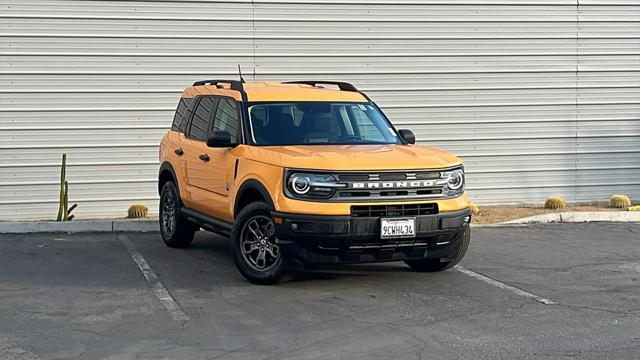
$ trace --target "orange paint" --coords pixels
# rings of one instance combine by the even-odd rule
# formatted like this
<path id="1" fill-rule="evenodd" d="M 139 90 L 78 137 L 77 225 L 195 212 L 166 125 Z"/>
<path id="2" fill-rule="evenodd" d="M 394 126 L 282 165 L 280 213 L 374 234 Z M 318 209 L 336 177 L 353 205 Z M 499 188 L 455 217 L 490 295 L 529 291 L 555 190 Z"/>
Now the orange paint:
<path id="1" fill-rule="evenodd" d="M 462 160 L 446 151 L 415 145 L 307 145 L 285 146 L 255 146 L 243 144 L 230 148 L 210 148 L 202 141 L 193 140 L 176 131 L 169 131 L 162 140 L 160 151 L 160 161 L 170 163 L 174 168 L 183 204 L 188 207 L 225 221 L 232 222 L 237 211 L 236 206 L 239 188 L 247 181 L 258 181 L 267 191 L 277 212 L 322 215 L 349 215 L 352 205 L 437 203 L 440 212 L 456 211 L 468 208 L 469 202 L 466 193 L 454 198 L 442 198 L 405 201 L 339 202 L 315 201 L 292 199 L 284 194 L 284 169 L 352 171 L 425 170 L 442 170 L 462 165 Z M 249 102 L 267 101 L 271 102 L 282 101 L 369 102 L 361 93 L 353 91 L 343 91 L 298 84 L 284 84 L 268 82 L 243 83 Z M 182 94 L 183 99 L 206 95 L 218 95 L 232 97 L 238 102 L 242 101 L 241 93 L 224 84 L 220 87 L 211 85 L 187 87 Z M 207 162 L 199 161 L 198 156 L 205 153 L 212 159 Z M 177 148 L 184 150 L 184 155 L 179 156 L 173 151 Z"/>

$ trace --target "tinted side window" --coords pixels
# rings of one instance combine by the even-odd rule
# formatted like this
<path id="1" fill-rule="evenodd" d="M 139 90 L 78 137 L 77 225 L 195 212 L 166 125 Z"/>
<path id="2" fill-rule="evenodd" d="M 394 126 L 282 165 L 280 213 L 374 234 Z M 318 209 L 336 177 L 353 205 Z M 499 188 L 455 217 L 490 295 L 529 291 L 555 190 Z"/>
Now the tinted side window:
<path id="1" fill-rule="evenodd" d="M 189 130 L 188 137 L 198 140 L 205 141 L 210 127 L 209 125 L 212 117 L 212 111 L 215 105 L 216 99 L 212 97 L 203 97 L 198 103 L 193 116 Z"/>
<path id="2" fill-rule="evenodd" d="M 232 139 L 238 139 L 239 127 L 239 120 L 237 102 L 229 98 L 221 97 L 218 106 L 215 116 L 213 130 L 218 131 L 225 130 L 229 132 Z"/>
<path id="3" fill-rule="evenodd" d="M 177 131 L 179 128 L 180 123 L 181 123 L 183 118 L 186 113 L 187 105 L 184 99 L 180 99 L 176 110 L 174 116 L 171 128 L 172 130 Z"/>
<path id="4" fill-rule="evenodd" d="M 193 103 L 193 99 L 183 98 L 179 101 L 174 117 L 171 129 L 175 131 L 184 132 L 188 121 L 189 110 Z"/>

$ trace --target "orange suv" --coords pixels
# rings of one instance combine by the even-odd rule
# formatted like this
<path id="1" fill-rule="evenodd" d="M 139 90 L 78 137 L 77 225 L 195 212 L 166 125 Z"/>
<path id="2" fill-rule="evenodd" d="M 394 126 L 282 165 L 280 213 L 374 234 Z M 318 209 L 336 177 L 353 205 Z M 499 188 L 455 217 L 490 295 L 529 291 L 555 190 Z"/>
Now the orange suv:
<path id="1" fill-rule="evenodd" d="M 449 268 L 461 260 L 470 242 L 468 199 L 464 189 L 464 172 L 461 160 L 448 152 L 415 145 L 415 137 L 410 130 L 397 130 L 372 100 L 349 83 L 339 82 L 305 81 L 278 83 L 207 80 L 197 82 L 185 89 L 178 104 L 172 127 L 161 140 L 159 181 L 161 234 L 166 245 L 178 248 L 187 247 L 192 241 L 196 230 L 203 228 L 230 238 L 233 259 L 243 276 L 253 283 L 270 284 L 278 282 L 285 274 L 309 264 L 326 264 L 395 261 L 403 261 L 416 271 L 437 271 Z"/>

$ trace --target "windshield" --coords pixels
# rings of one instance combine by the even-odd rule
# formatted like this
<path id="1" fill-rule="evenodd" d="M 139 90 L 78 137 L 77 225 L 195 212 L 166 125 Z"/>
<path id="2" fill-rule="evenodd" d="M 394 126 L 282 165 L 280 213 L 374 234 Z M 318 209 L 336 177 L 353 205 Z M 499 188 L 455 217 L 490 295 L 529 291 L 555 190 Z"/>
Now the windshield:
<path id="1" fill-rule="evenodd" d="M 399 144 L 400 140 L 396 133 L 380 111 L 373 105 L 365 103 L 295 102 L 293 103 L 255 103 L 248 106 L 252 139 L 256 145 L 304 145 L 349 144 Z"/>

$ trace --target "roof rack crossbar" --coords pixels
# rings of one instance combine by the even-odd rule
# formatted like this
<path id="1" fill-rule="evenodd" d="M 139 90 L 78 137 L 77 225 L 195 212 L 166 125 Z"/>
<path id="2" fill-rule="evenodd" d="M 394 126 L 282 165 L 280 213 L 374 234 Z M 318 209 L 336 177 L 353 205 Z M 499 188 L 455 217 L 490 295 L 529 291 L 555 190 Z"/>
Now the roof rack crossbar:
<path id="1" fill-rule="evenodd" d="M 201 81 L 197 81 L 193 83 L 193 86 L 196 86 L 213 85 L 219 88 L 219 84 L 225 84 L 225 83 L 229 84 L 231 89 L 239 91 L 244 93 L 244 89 L 241 81 L 235 80 L 203 80 Z"/>
<path id="2" fill-rule="evenodd" d="M 286 81 L 288 82 L 283 82 L 283 84 L 305 84 L 307 85 L 316 86 L 316 84 L 323 84 L 336 85 L 342 91 L 348 91 L 359 92 L 359 91 L 355 86 L 351 84 L 346 82 L 328 81 Z"/>

